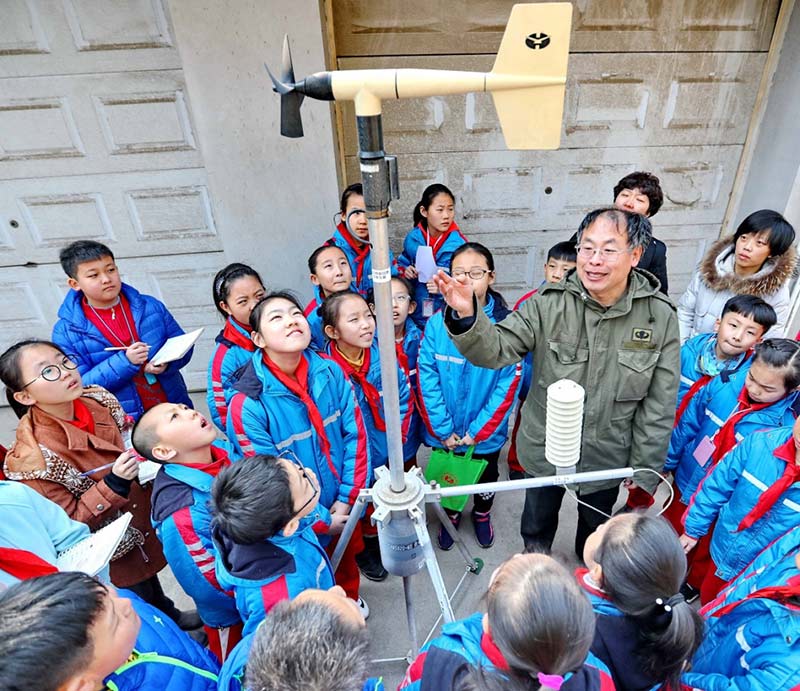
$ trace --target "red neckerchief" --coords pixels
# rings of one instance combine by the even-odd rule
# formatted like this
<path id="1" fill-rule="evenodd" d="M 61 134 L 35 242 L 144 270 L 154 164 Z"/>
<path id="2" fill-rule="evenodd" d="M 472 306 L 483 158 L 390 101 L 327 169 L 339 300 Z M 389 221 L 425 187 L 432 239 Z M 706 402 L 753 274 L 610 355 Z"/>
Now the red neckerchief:
<path id="1" fill-rule="evenodd" d="M 363 272 L 365 260 L 369 255 L 371 248 L 370 243 L 364 243 L 357 239 L 347 228 L 342 221 L 336 226 L 340 234 L 356 254 L 355 262 L 356 276 L 356 284 L 360 287 L 362 280 Z"/>
<path id="2" fill-rule="evenodd" d="M 593 579 L 591 579 L 588 568 L 583 567 L 578 567 L 574 573 L 575 577 L 580 587 L 586 591 L 604 600 L 610 601 L 608 594 L 597 586 Z"/>
<path id="3" fill-rule="evenodd" d="M 34 553 L 24 550 L 7 547 L 0 547 L 0 570 L 9 574 L 13 577 L 22 580 L 58 572 L 57 568 Z"/>
<path id="4" fill-rule="evenodd" d="M 347 375 L 353 379 L 362 389 L 370 409 L 376 429 L 382 432 L 386 431 L 385 422 L 383 418 L 380 393 L 374 385 L 368 381 L 367 377 L 370 367 L 370 356 L 371 352 L 368 348 L 364 350 L 364 359 L 360 368 L 356 369 L 344 356 L 335 344 L 330 349 L 331 358 L 340 365 Z"/>
<path id="5" fill-rule="evenodd" d="M 410 372 L 408 357 L 403 348 L 403 343 L 404 339 L 400 339 L 395 341 L 395 346 L 396 356 L 399 364 L 407 376 L 409 376 Z"/>
<path id="6" fill-rule="evenodd" d="M 250 352 L 255 352 L 255 345 L 250 338 L 241 333 L 232 322 L 233 321 L 249 334 L 252 333 L 251 327 L 229 317 L 226 321 L 222 334 L 223 338 L 240 347 Z"/>
<path id="7" fill-rule="evenodd" d="M 210 450 L 212 458 L 212 462 L 204 464 L 200 463 L 188 463 L 182 464 L 186 467 L 202 471 L 216 478 L 222 469 L 230 465 L 230 461 L 224 450 L 211 445 Z"/>
<path id="8" fill-rule="evenodd" d="M 308 391 L 308 363 L 302 354 L 298 366 L 294 373 L 296 380 L 286 374 L 270 359 L 266 353 L 262 353 L 262 360 L 271 373 L 291 392 L 298 396 L 306 408 L 309 419 L 317 435 L 320 446 L 337 481 L 339 480 L 339 476 L 332 461 L 330 443 L 327 437 L 322 416 L 315 402 Z"/>
<path id="9" fill-rule="evenodd" d="M 426 242 L 431 248 L 435 260 L 439 250 L 444 243 L 447 237 L 453 232 L 457 232 L 460 230 L 457 224 L 453 221 L 447 230 L 438 237 L 431 241 L 429 231 L 420 224 L 419 227 L 426 240 Z"/>
<path id="10" fill-rule="evenodd" d="M 735 435 L 735 425 L 743 418 L 747 415 L 772 405 L 774 403 L 752 403 L 748 397 L 746 387 L 743 386 L 737 398 L 737 406 L 738 410 L 732 414 L 718 432 L 714 441 L 715 448 L 711 458 L 714 465 L 720 461 L 737 443 Z"/>
<path id="11" fill-rule="evenodd" d="M 139 336 L 129 303 L 124 294 L 120 292 L 119 299 L 119 304 L 111 308 L 91 308 L 85 298 L 82 303 L 83 312 L 87 319 L 95 326 L 112 346 L 130 345 L 139 340 Z M 133 376 L 132 381 L 145 411 L 157 405 L 169 401 L 160 383 L 156 380 L 152 385 L 148 382 L 142 366 L 137 373 Z M 114 311 L 119 309 L 119 315 Z"/>
<path id="12" fill-rule="evenodd" d="M 92 415 L 88 408 L 80 399 L 76 399 L 73 403 L 74 419 L 67 421 L 77 428 L 92 435 L 95 433 L 95 423 Z"/>
<path id="13" fill-rule="evenodd" d="M 501 670 L 508 670 L 509 666 L 503 654 L 497 646 L 489 634 L 484 631 L 481 636 L 480 645 L 481 649 L 495 668 Z"/>
<path id="14" fill-rule="evenodd" d="M 682 416 L 695 394 L 712 379 L 711 375 L 704 374 L 694 382 L 682 399 L 676 413 L 673 428 L 676 428 Z"/>
<path id="15" fill-rule="evenodd" d="M 748 600 L 760 598 L 773 600 L 785 604 L 793 604 L 789 601 L 800 597 L 800 575 L 789 578 L 786 584 L 781 586 L 770 586 L 754 591 L 741 600 L 729 604 L 714 611 L 711 616 L 716 617 L 720 617 L 729 613 L 737 606 Z"/>
<path id="16" fill-rule="evenodd" d="M 750 527 L 770 510 L 778 500 L 783 492 L 800 479 L 800 466 L 797 465 L 795 445 L 793 435 L 783 444 L 775 449 L 773 453 L 775 457 L 785 461 L 786 465 L 780 478 L 771 485 L 759 498 L 756 504 L 740 522 L 736 532 L 741 531 Z"/>

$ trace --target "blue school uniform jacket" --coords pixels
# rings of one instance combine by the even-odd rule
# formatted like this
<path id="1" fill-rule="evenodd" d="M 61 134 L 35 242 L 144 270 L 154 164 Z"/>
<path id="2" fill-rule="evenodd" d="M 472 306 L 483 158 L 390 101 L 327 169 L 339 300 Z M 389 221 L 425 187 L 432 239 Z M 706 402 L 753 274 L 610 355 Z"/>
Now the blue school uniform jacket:
<path id="1" fill-rule="evenodd" d="M 216 550 L 211 536 L 210 490 L 214 478 L 201 470 L 176 464 L 167 464 L 161 468 L 153 483 L 151 520 L 163 547 L 164 554 L 178 582 L 186 593 L 194 600 L 200 617 L 207 626 L 218 628 L 234 625 L 239 622 L 238 610 L 232 594 L 221 586 L 216 576 L 215 567 Z M 223 449 L 220 442 L 217 448 Z"/>
<path id="2" fill-rule="evenodd" d="M 70 290 L 63 300 L 58 312 L 58 320 L 53 329 L 52 339 L 64 352 L 75 356 L 84 385 L 99 385 L 113 393 L 127 413 L 136 419 L 145 411 L 132 379 L 141 367 L 131 363 L 123 351 L 104 351 L 110 342 L 85 316 L 82 308 L 83 292 Z M 150 351 L 154 356 L 169 338 L 185 333 L 162 302 L 154 297 L 140 293 L 132 287 L 123 282 L 121 291 L 127 299 L 140 340 L 150 345 Z M 180 371 L 192 358 L 192 348 L 181 359 L 169 363 L 158 379 L 169 401 L 193 406 Z"/>
<path id="3" fill-rule="evenodd" d="M 691 387 L 703 374 L 698 367 L 699 356 L 704 350 L 709 340 L 716 338 L 716 334 L 710 333 L 708 334 L 701 334 L 687 340 L 681 347 L 681 370 L 677 402 L 679 406 Z M 729 370 L 724 370 L 730 373 L 742 367 L 748 368 L 753 356 L 749 356 Z"/>
<path id="4" fill-rule="evenodd" d="M 454 222 L 447 232 L 447 236 L 442 240 L 434 254 L 434 259 L 438 268 L 449 273 L 452 256 L 455 250 L 468 241 Z M 411 316 L 414 321 L 422 330 L 429 318 L 423 316 L 423 300 L 432 299 L 434 312 L 444 309 L 444 299 L 438 294 L 430 295 L 424 282 L 413 278 L 412 282 L 415 286 L 415 293 L 413 297 L 416 303 L 416 309 Z M 402 273 L 409 265 L 415 265 L 417 251 L 420 246 L 428 244 L 427 232 L 417 225 L 405 237 L 403 251 L 398 260 L 398 264 Z"/>
<path id="5" fill-rule="evenodd" d="M 51 564 L 55 564 L 58 553 L 66 550 L 90 535 L 90 531 L 87 525 L 71 519 L 61 507 L 22 482 L 2 480 L 0 484 L 0 547 L 23 550 L 31 553 Z M 19 580 L 10 574 L 0 570 L 0 590 L 15 583 Z M 107 572 L 104 580 L 108 580 Z"/>
<path id="6" fill-rule="evenodd" d="M 246 665 L 256 632 L 254 632 L 241 640 L 226 659 L 219 674 L 219 691 L 244 691 L 246 687 L 244 683 L 246 670 Z M 362 691 L 385 691 L 381 678 L 371 678 L 366 681 Z M 268 625 L 268 618 L 263 625 Z"/>
<path id="7" fill-rule="evenodd" d="M 235 392 L 230 400 L 227 427 L 235 458 L 259 453 L 277 455 L 289 450 L 314 471 L 320 484 L 320 504 L 328 509 L 336 500 L 353 504 L 360 490 L 368 486 L 371 478 L 370 451 L 363 418 L 352 386 L 338 365 L 314 351 L 306 350 L 303 355 L 308 364 L 308 384 L 311 395 L 323 419 L 331 453 L 330 464 L 323 451 L 304 405 L 298 396 L 291 392 L 274 376 L 263 362 L 262 351 L 257 350 L 234 385 Z"/>
<path id="8" fill-rule="evenodd" d="M 217 547 L 216 570 L 217 579 L 224 588 L 233 591 L 237 607 L 244 625 L 243 636 L 252 633 L 274 605 L 281 600 L 293 598 L 303 591 L 310 588 L 327 590 L 335 585 L 331 564 L 314 531 L 322 518 L 318 511 L 302 518 L 297 532 L 288 537 L 280 533 L 262 542 L 254 544 L 237 544 L 219 530 L 214 530 L 213 537 Z"/>
<path id="9" fill-rule="evenodd" d="M 350 380 L 353 385 L 365 425 L 371 452 L 371 469 L 382 466 L 388 462 L 388 451 L 386 433 L 377 429 L 372 412 L 363 389 L 357 381 L 351 376 Z M 399 400 L 399 410 L 401 422 L 401 430 L 403 442 L 407 440 L 408 431 L 410 427 L 414 406 L 409 379 L 404 370 L 398 363 L 397 369 Z M 380 366 L 380 359 L 377 340 L 374 340 L 370 350 L 363 355 L 367 358 L 367 381 L 374 386 L 383 398 L 383 390 Z M 336 346 L 332 343 L 328 343 L 328 353 L 332 358 L 331 351 Z M 383 417 L 382 401 L 380 413 Z M 338 364 L 344 368 L 346 365 Z"/>
<path id="10" fill-rule="evenodd" d="M 674 472 L 675 482 L 682 495 L 682 502 L 687 505 L 700 483 L 711 468 L 710 457 L 701 465 L 694 456 L 695 452 L 707 436 L 711 440 L 736 409 L 739 393 L 744 385 L 749 366 L 744 366 L 732 373 L 723 373 L 714 378 L 694 396 L 684 412 L 679 424 L 673 431 L 664 470 Z M 747 415 L 735 425 L 736 440 L 740 441 L 753 432 L 793 424 L 795 418 L 792 408 L 798 394 L 794 392 L 771 405 Z"/>
<path id="11" fill-rule="evenodd" d="M 104 680 L 108 691 L 139 691 L 148 690 L 170 691 L 175 688 L 184 691 L 217 691 L 219 664 L 215 657 L 186 634 L 170 618 L 129 591 L 120 590 L 119 595 L 130 599 L 141 621 L 141 626 L 131 658 Z"/>
<path id="12" fill-rule="evenodd" d="M 703 481 L 692 499 L 684 524 L 687 536 L 698 538 L 706 534 L 716 520 L 710 543 L 711 556 L 717 568 L 716 575 L 724 580 L 731 580 L 768 545 L 787 531 L 800 524 L 800 482 L 795 482 L 783 493 L 769 511 L 748 528 L 740 531 L 738 527 L 741 521 L 755 506 L 762 494 L 783 475 L 787 462 L 775 454 L 777 449 L 792 439 L 792 427 L 783 427 L 771 431 L 754 433 L 747 437 L 723 458 Z"/>
<path id="13" fill-rule="evenodd" d="M 371 247 L 367 253 L 360 252 L 364 244 L 357 240 L 348 232 L 343 223 L 339 222 L 333 234 L 326 244 L 339 246 L 347 257 L 351 267 L 353 278 L 353 289 L 366 298 L 369 291 L 373 286 L 372 275 L 372 260 Z M 397 262 L 390 250 L 389 255 L 390 268 L 392 276 L 398 276 Z"/>
<path id="14" fill-rule="evenodd" d="M 215 425 L 224 432 L 226 428 L 228 399 L 232 394 L 231 388 L 236 372 L 247 363 L 255 350 L 255 345 L 252 341 L 249 331 L 229 316 L 224 327 L 217 336 L 215 340 L 216 345 L 208 366 L 207 379 L 207 403 L 211 417 Z"/>
<path id="15" fill-rule="evenodd" d="M 443 442 L 454 432 L 463 437 L 467 432 L 475 441 L 475 454 L 487 454 L 499 450 L 506 441 L 510 414 L 521 379 L 522 365 L 518 363 L 495 370 L 478 367 L 470 363 L 458 350 L 451 340 L 443 321 L 443 312 L 437 312 L 428 321 L 420 347 L 418 366 L 421 412 L 425 425 L 425 444 L 442 449 Z M 484 311 L 493 323 L 501 320 L 508 312 L 489 295 Z"/>
<path id="16" fill-rule="evenodd" d="M 800 577 L 795 560 L 800 544 L 800 527 L 796 527 L 767 548 L 714 600 L 701 610 L 706 622 L 705 636 L 692 661 L 691 670 L 681 677 L 685 685 L 706 691 L 794 691 L 800 687 L 800 606 L 757 595 L 758 590 L 768 587 L 793 585 L 800 591 Z"/>
<path id="17" fill-rule="evenodd" d="M 405 442 L 403 446 L 403 452 L 404 460 L 408 460 L 414 457 L 424 437 L 424 427 L 419 410 L 419 402 L 418 373 L 417 364 L 422 333 L 410 317 L 405 322 L 405 333 L 402 343 L 395 345 L 401 349 L 405 359 L 397 357 L 408 378 L 411 389 L 411 397 L 413 401 L 413 410 Z"/>
<path id="18" fill-rule="evenodd" d="M 409 668 L 398 688 L 410 691 L 448 691 L 455 689 L 471 668 L 480 666 L 488 671 L 507 668 L 507 664 L 494 643 L 483 631 L 482 614 L 476 613 L 464 619 L 444 624 L 441 635 L 425 645 Z M 586 664 L 574 673 L 567 675 L 561 689 L 565 691 L 614 691 L 614 686 L 609 675 L 600 661 L 591 655 Z"/>
<path id="19" fill-rule="evenodd" d="M 325 350 L 328 340 L 325 335 L 321 316 L 319 315 L 318 310 L 324 299 L 321 294 L 319 286 L 314 286 L 314 293 L 315 297 L 307 304 L 304 310 L 304 314 L 309 324 L 311 335 L 311 347 L 315 350 L 322 352 Z"/>

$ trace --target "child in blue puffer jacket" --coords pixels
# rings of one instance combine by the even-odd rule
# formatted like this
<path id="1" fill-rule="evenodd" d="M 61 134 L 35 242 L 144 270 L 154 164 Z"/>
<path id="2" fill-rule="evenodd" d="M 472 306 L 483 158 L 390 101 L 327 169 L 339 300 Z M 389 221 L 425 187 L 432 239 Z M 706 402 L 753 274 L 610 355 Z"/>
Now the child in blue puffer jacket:
<path id="1" fill-rule="evenodd" d="M 311 330 L 311 344 L 313 348 L 321 352 L 325 350 L 327 343 L 319 310 L 325 298 L 335 292 L 350 289 L 353 280 L 351 267 L 346 254 L 341 248 L 335 245 L 323 245 L 315 250 L 309 257 L 308 262 L 311 283 L 314 287 L 314 298 L 305 306 L 304 313 Z"/>
<path id="2" fill-rule="evenodd" d="M 249 316 L 256 304 L 262 299 L 266 292 L 259 273 L 245 264 L 233 263 L 220 270 L 213 279 L 212 292 L 215 307 L 225 320 L 225 325 L 215 339 L 216 346 L 208 365 L 207 386 L 207 403 L 214 424 L 224 432 L 227 420 L 227 402 L 232 393 L 231 388 L 235 373 L 248 362 L 256 347 L 251 338 L 252 329 L 249 324 Z"/>
<path id="3" fill-rule="evenodd" d="M 308 588 L 330 588 L 334 586 L 333 571 L 327 555 L 316 537 L 315 530 L 330 523 L 330 514 L 318 504 L 320 489 L 314 472 L 300 463 L 299 459 L 277 458 L 273 456 L 257 455 L 242 460 L 221 470 L 211 487 L 213 520 L 212 533 L 216 550 L 216 575 L 221 587 L 232 591 L 244 626 L 243 635 L 251 634 L 273 606 L 282 600 L 291 599 Z"/>
<path id="4" fill-rule="evenodd" d="M 445 624 L 441 635 L 426 645 L 408 669 L 398 689 L 413 691 L 433 691 L 462 688 L 461 684 L 470 681 L 481 689 L 525 688 L 558 689 L 565 691 L 613 691 L 614 686 L 603 664 L 594 658 L 587 659 L 594 631 L 594 617 L 588 600 L 563 566 L 548 556 L 540 554 L 514 555 L 497 568 L 492 576 L 486 597 L 487 615 L 475 614 L 465 619 Z"/>
<path id="5" fill-rule="evenodd" d="M 693 498 L 684 520 L 685 532 L 680 538 L 687 552 L 694 548 L 700 538 L 710 533 L 710 562 L 700 589 L 701 600 L 705 605 L 763 549 L 786 532 L 800 524 L 800 469 L 796 457 L 800 441 L 800 417 L 792 427 L 783 427 L 770 431 L 753 433 L 739 444 L 720 461 L 702 483 Z"/>
<path id="6" fill-rule="evenodd" d="M 191 361 L 192 348 L 179 360 L 156 366 L 149 362 L 168 339 L 184 333 L 163 303 L 151 296 L 142 294 L 121 281 L 113 254 L 107 246 L 93 241 L 76 241 L 60 251 L 60 262 L 67 276 L 70 289 L 59 309 L 52 336 L 54 342 L 66 353 L 75 356 L 84 384 L 99 385 L 114 394 L 127 414 L 136 419 L 146 410 L 161 402 L 169 401 L 193 406 L 179 370 Z"/>
<path id="7" fill-rule="evenodd" d="M 194 601 L 208 637 L 210 648 L 222 662 L 241 637 L 242 625 L 233 595 L 220 585 L 215 573 L 216 550 L 211 534 L 210 491 L 213 480 L 223 468 L 229 465 L 227 445 L 217 440 L 215 427 L 198 412 L 180 404 L 165 403 L 150 409 L 139 419 L 132 433 L 133 446 L 140 455 L 162 465 L 153 483 L 151 520 L 173 574 L 183 589 Z"/>
<path id="8" fill-rule="evenodd" d="M 706 636 L 692 660 L 691 668 L 681 678 L 686 687 L 708 691 L 796 691 L 800 686 L 800 525 L 788 532 L 763 551 L 719 596 L 700 611 L 706 622 Z"/>
<path id="9" fill-rule="evenodd" d="M 52 574 L 21 581 L 0 595 L 0 687 L 6 691 L 61 691 L 65 689 L 107 689 L 111 691 L 177 690 L 186 691 L 216 691 L 219 668 L 217 660 L 179 628 L 169 617 L 128 591 L 110 589 L 88 575 L 77 572 Z"/>
<path id="10" fill-rule="evenodd" d="M 462 454 L 468 447 L 474 447 L 473 459 L 485 459 L 488 464 L 478 481 L 484 483 L 496 481 L 499 477 L 498 462 L 500 451 L 507 438 L 509 418 L 521 380 L 522 367 L 520 363 L 494 370 L 473 366 L 455 347 L 445 327 L 442 312 L 438 312 L 428 321 L 421 344 L 418 363 L 421 414 L 425 424 L 425 443 L 435 448 L 454 450 Z M 450 274 L 459 281 L 471 283 L 478 305 L 493 322 L 501 321 L 509 311 L 501 295 L 491 288 L 495 280 L 494 261 L 489 249 L 478 243 L 466 243 L 453 252 Z M 490 513 L 494 497 L 493 493 L 475 495 L 472 515 L 473 525 L 478 542 L 484 548 L 492 547 L 494 536 Z M 448 532 L 441 526 L 438 535 L 439 546 L 444 550 L 450 550 L 454 543 Z M 450 513 L 450 519 L 457 528 L 461 519 L 461 513 Z"/>
<path id="11" fill-rule="evenodd" d="M 683 518 L 686 508 L 701 482 L 724 455 L 749 434 L 755 431 L 793 425 L 796 416 L 793 410 L 798 394 L 796 389 L 800 383 L 800 344 L 790 339 L 769 339 L 757 344 L 752 362 L 732 373 L 723 372 L 700 390 L 692 399 L 673 431 L 664 470 L 673 472 L 675 497 L 664 514 L 679 534 L 683 534 Z M 708 539 L 703 539 L 690 554 L 688 584 L 698 590 L 708 567 Z"/>

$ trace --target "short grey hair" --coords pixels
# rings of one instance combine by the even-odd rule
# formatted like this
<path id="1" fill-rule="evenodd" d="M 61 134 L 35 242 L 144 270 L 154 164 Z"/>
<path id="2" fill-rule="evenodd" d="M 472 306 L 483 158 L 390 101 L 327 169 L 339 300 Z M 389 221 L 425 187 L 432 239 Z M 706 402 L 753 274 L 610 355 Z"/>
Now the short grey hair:
<path id="1" fill-rule="evenodd" d="M 622 232 L 621 226 L 624 224 L 627 235 L 629 249 L 633 250 L 639 247 L 646 249 L 652 240 L 652 227 L 650 222 L 645 216 L 612 207 L 607 207 L 594 210 L 588 213 L 581 222 L 577 234 L 577 241 L 580 245 L 583 232 L 600 217 L 606 218 L 616 225 L 618 231 Z"/>
<path id="2" fill-rule="evenodd" d="M 345 620 L 336 612 L 322 603 L 310 601 L 300 602 L 282 601 L 273 608 L 256 632 L 246 667 L 246 687 L 252 691 L 361 691 L 368 675 L 368 637 L 365 629 Z"/>

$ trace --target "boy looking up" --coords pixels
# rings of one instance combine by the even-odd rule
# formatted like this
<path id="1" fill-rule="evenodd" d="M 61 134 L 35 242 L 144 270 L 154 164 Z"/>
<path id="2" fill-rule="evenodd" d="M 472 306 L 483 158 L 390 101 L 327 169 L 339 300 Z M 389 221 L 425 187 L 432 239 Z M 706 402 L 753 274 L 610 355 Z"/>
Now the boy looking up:
<path id="1" fill-rule="evenodd" d="M 190 361 L 192 349 L 180 360 L 156 366 L 148 361 L 168 339 L 184 333 L 163 303 L 151 296 L 142 294 L 129 285 L 122 283 L 113 253 L 106 245 L 93 241 L 75 241 L 60 251 L 59 257 L 71 291 L 66 295 L 58 312 L 59 319 L 53 328 L 53 341 L 66 352 L 75 356 L 84 384 L 102 386 L 115 395 L 127 413 L 136 419 L 147 409 L 166 401 L 192 404 L 179 370 Z"/>
<path id="2" fill-rule="evenodd" d="M 331 520 L 324 507 L 318 506 L 319 486 L 314 472 L 303 466 L 299 460 L 257 454 L 242 460 L 220 471 L 212 486 L 213 539 L 217 548 L 216 575 L 221 586 L 233 592 L 244 627 L 244 636 L 252 633 L 271 608 L 279 601 L 292 598 L 308 588 L 330 589 L 335 583 L 330 563 L 314 532 L 315 527 L 324 532 Z"/>
<path id="3" fill-rule="evenodd" d="M 211 514 L 209 508 L 212 482 L 222 468 L 230 464 L 225 444 L 217 439 L 216 428 L 198 412 L 182 404 L 164 403 L 151 408 L 139 419 L 132 433 L 133 446 L 140 455 L 163 465 L 153 483 L 151 520 L 163 547 L 164 555 L 181 587 L 195 602 L 209 640 L 209 647 L 222 661 L 239 639 L 242 627 L 235 601 L 230 593 L 220 586 L 215 573 L 216 550 L 211 535 Z"/>

